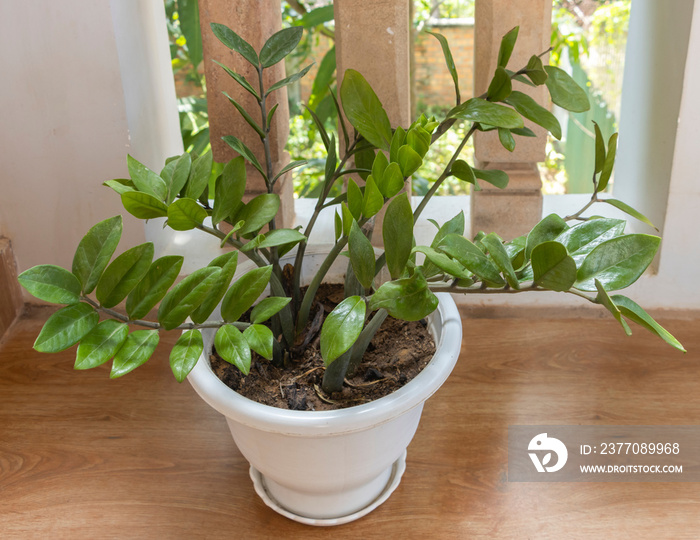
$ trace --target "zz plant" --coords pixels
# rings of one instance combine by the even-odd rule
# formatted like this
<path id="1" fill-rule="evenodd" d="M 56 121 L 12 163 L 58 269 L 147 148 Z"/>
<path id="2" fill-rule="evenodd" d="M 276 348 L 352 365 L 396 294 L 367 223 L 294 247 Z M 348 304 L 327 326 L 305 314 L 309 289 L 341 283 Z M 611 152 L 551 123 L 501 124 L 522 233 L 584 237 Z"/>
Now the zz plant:
<path id="1" fill-rule="evenodd" d="M 312 302 L 331 264 L 343 253 L 349 257 L 344 300 L 322 321 L 320 345 L 325 367 L 323 391 L 339 391 L 347 373 L 355 369 L 369 343 L 387 315 L 410 321 L 422 319 L 438 307 L 435 292 L 504 294 L 540 291 L 567 292 L 608 309 L 629 335 L 628 320 L 641 325 L 681 351 L 683 346 L 630 298 L 610 292 L 632 285 L 650 264 L 661 239 L 647 234 L 624 234 L 624 220 L 581 216 L 595 201 L 610 204 L 645 222 L 649 220 L 622 202 L 599 196 L 609 182 L 615 158 L 617 134 L 606 143 L 597 127 L 592 199 L 581 211 L 565 218 L 549 214 L 526 235 L 505 243 L 497 234 L 480 232 L 472 239 L 465 238 L 463 213 L 440 225 L 430 245 L 415 245 L 413 229 L 427 202 L 445 179 L 452 175 L 479 188 L 480 180 L 504 189 L 509 179 L 502 171 L 477 169 L 458 157 L 468 139 L 477 131 L 497 130 L 501 145 L 512 151 L 518 137 L 535 136 L 524 124 L 524 117 L 561 138 L 561 128 L 555 116 L 515 87 L 547 85 L 553 103 L 571 111 L 585 111 L 590 106 L 585 94 L 563 70 L 544 64 L 536 54 L 517 72 L 507 68 L 519 30 L 515 28 L 502 39 L 496 71 L 486 93 L 462 102 L 456 72 L 447 41 L 437 33 L 456 90 L 456 106 L 442 119 L 422 117 L 409 126 L 393 128 L 379 99 L 359 72 L 347 70 L 340 88 L 341 108 L 334 95 L 342 144 L 315 119 L 327 152 L 324 185 L 306 229 L 277 228 L 275 219 L 280 203 L 274 186 L 284 174 L 306 162 L 297 161 L 274 171 L 269 148 L 270 124 L 277 108 L 267 109 L 270 94 L 302 78 L 310 67 L 264 88 L 263 70 L 283 60 L 298 44 L 303 30 L 297 27 L 282 30 L 271 37 L 258 52 L 228 27 L 214 23 L 211 30 L 224 45 L 242 55 L 258 71 L 257 85 L 222 64 L 222 68 L 258 102 L 259 112 L 249 112 L 229 96 L 230 101 L 260 138 L 266 153 L 259 158 L 233 134 L 223 138 L 240 156 L 227 163 L 216 180 L 213 204 L 207 190 L 212 167 L 212 154 L 172 156 L 159 174 L 128 156 L 129 179 L 110 180 L 105 183 L 120 195 L 124 208 L 137 219 L 167 218 L 167 226 L 177 231 L 198 229 L 233 248 L 175 284 L 184 259 L 166 255 L 155 260 L 151 242 L 130 248 L 110 262 L 123 232 L 121 215 L 102 221 L 89 230 L 77 248 L 71 271 L 52 265 L 39 265 L 22 273 L 18 281 L 41 300 L 66 305 L 48 319 L 33 347 L 40 352 L 58 352 L 78 343 L 75 369 L 93 368 L 112 359 L 111 378 L 123 376 L 148 360 L 157 347 L 162 329 L 183 332 L 169 355 L 176 380 L 183 381 L 203 352 L 202 328 L 216 329 L 215 345 L 219 354 L 247 375 L 251 365 L 251 350 L 280 367 L 293 360 L 295 343 L 302 341 L 310 325 Z M 430 148 L 458 119 L 472 125 L 422 202 L 413 210 L 403 184 L 420 166 Z M 308 241 L 322 209 L 335 208 L 335 243 L 306 289 L 302 289 L 301 270 Z M 242 200 L 246 185 L 246 161 L 263 177 L 268 191 L 244 204 Z M 232 282 L 237 264 L 243 255 L 258 266 Z M 371 234 L 382 234 L 386 251 L 377 258 L 370 241 Z M 329 200 L 332 187 L 347 178 L 347 190 L 342 196 Z M 282 268 L 279 258 L 296 247 L 293 267 Z M 375 217 L 381 210 L 386 210 L 381 231 L 373 230 Z M 385 266 L 391 279 L 381 284 L 378 275 Z M 219 303 L 221 318 L 209 319 Z M 156 321 L 145 319 L 158 306 Z M 269 284 L 270 295 L 256 303 Z M 125 300 L 125 313 L 113 309 Z M 248 323 L 239 320 L 252 307 Z M 363 178 L 362 187 L 350 174 Z"/>

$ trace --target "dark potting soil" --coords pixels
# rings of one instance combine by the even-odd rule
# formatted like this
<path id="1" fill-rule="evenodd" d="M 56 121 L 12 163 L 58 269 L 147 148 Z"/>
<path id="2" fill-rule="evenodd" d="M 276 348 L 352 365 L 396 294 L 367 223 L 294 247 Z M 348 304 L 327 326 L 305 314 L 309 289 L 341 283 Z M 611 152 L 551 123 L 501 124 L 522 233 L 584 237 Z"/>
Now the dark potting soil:
<path id="1" fill-rule="evenodd" d="M 319 338 L 322 320 L 343 298 L 343 287 L 336 285 L 322 285 L 312 308 L 312 319 L 287 361 L 287 367 L 281 370 L 253 352 L 250 372 L 246 377 L 234 366 L 221 359 L 214 350 L 210 357 L 213 372 L 227 385 L 240 394 L 254 401 L 283 409 L 302 410 L 334 410 L 362 404 L 381 398 L 399 389 L 416 376 L 429 362 L 435 351 L 435 343 L 427 328 L 426 321 L 408 322 L 388 317 L 369 345 L 361 363 L 354 376 L 346 380 L 342 391 L 327 395 L 320 389 L 325 368 L 320 352 Z M 304 346 L 304 340 L 309 342 Z"/>

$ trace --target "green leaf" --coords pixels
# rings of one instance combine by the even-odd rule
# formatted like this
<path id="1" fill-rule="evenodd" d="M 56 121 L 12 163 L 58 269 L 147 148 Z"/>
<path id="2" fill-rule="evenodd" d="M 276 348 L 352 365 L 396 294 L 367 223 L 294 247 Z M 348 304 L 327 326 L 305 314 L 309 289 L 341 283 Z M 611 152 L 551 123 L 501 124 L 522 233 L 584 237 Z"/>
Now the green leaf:
<path id="1" fill-rule="evenodd" d="M 237 152 L 253 165 L 261 174 L 267 182 L 267 176 L 264 171 L 258 160 L 252 152 L 242 141 L 231 135 L 223 136 L 222 138 L 231 148 Z"/>
<path id="2" fill-rule="evenodd" d="M 279 195 L 272 193 L 265 193 L 255 197 L 247 204 L 243 208 L 237 215 L 236 218 L 245 222 L 243 226 L 239 231 L 239 235 L 245 235 L 257 231 L 270 222 L 276 215 L 280 205 L 280 200 Z"/>
<path id="3" fill-rule="evenodd" d="M 387 199 L 391 198 L 400 192 L 404 185 L 404 177 L 398 163 L 392 161 L 385 169 L 382 179 L 380 181 L 375 177 L 379 191 Z"/>
<path id="4" fill-rule="evenodd" d="M 251 363 L 251 356 L 250 347 L 243 335 L 237 328 L 232 325 L 223 325 L 218 330 L 215 336 L 215 344 L 216 350 L 224 360 L 236 366 L 245 376 L 249 374 Z"/>
<path id="5" fill-rule="evenodd" d="M 281 177 L 286 173 L 296 168 L 306 165 L 309 162 L 306 160 L 297 160 L 299 161 L 294 161 L 288 164 L 281 169 L 274 177 L 273 182 L 274 182 Z"/>
<path id="6" fill-rule="evenodd" d="M 524 127 L 523 121 L 520 115 L 516 112 L 508 107 L 487 101 L 480 98 L 473 98 L 449 111 L 447 118 L 461 118 L 469 121 L 481 123 L 491 126 L 511 129 Z"/>
<path id="7" fill-rule="evenodd" d="M 125 341 L 128 334 L 128 324 L 111 319 L 108 319 L 101 322 L 90 331 L 81 341 L 78 347 L 75 362 L 74 369 L 81 370 L 93 368 L 103 364 L 114 357 Z"/>
<path id="8" fill-rule="evenodd" d="M 526 75 L 537 87 L 545 83 L 548 77 L 548 76 L 544 69 L 542 61 L 537 55 L 533 55 L 528 62 L 526 69 Z"/>
<path id="9" fill-rule="evenodd" d="M 334 9 L 332 3 L 331 5 L 319 7 L 307 12 L 298 22 L 307 29 L 313 28 L 319 25 L 334 19 Z"/>
<path id="10" fill-rule="evenodd" d="M 224 168 L 222 175 L 216 180 L 215 189 L 215 196 L 212 217 L 212 223 L 216 224 L 226 219 L 233 214 L 234 211 L 241 201 L 246 187 L 246 171 L 244 157 L 239 157 L 229 161 Z"/>
<path id="11" fill-rule="evenodd" d="M 597 122 L 593 121 L 595 133 L 595 167 L 594 174 L 601 172 L 605 163 L 605 158 L 606 154 L 605 143 L 602 133 L 599 126 Z"/>
<path id="12" fill-rule="evenodd" d="M 353 221 L 350 231 L 348 245 L 351 264 L 356 277 L 360 284 L 366 289 L 371 288 L 374 279 L 375 271 L 375 257 L 374 250 L 370 241 L 361 230 L 356 221 Z"/>
<path id="13" fill-rule="evenodd" d="M 525 256 L 528 261 L 534 248 L 534 247 L 541 243 L 553 240 L 569 228 L 566 222 L 559 216 L 555 214 L 550 214 L 541 220 L 530 232 L 527 237 Z"/>
<path id="14" fill-rule="evenodd" d="M 490 233 L 481 240 L 481 241 L 488 250 L 491 258 L 504 275 L 509 285 L 515 289 L 519 289 L 519 283 L 514 271 L 513 267 L 507 252 L 500 238 L 494 233 Z"/>
<path id="15" fill-rule="evenodd" d="M 372 175 L 369 175 L 366 180 L 362 206 L 362 214 L 367 218 L 373 217 L 375 215 L 380 211 L 384 204 L 384 198 L 379 189 Z"/>
<path id="16" fill-rule="evenodd" d="M 487 182 L 491 184 L 500 189 L 504 189 L 508 185 L 509 179 L 508 175 L 504 172 L 500 170 L 485 170 L 473 168 L 474 175 L 479 179 Z"/>
<path id="17" fill-rule="evenodd" d="M 108 308 L 114 307 L 127 296 L 146 274 L 152 262 L 154 253 L 154 245 L 149 242 L 131 248 L 120 255 L 107 267 L 97 285 L 96 296 L 102 306 Z"/>
<path id="18" fill-rule="evenodd" d="M 335 234 L 334 237 L 336 243 L 340 239 L 343 234 L 343 222 L 341 216 L 336 209 L 335 214 L 334 224 L 335 230 L 334 229 Z"/>
<path id="19" fill-rule="evenodd" d="M 534 283 L 539 286 L 554 291 L 568 291 L 576 280 L 577 269 L 573 258 L 569 256 L 565 247 L 557 241 L 547 241 L 537 245 L 532 251 L 531 257 L 534 279 Z"/>
<path id="20" fill-rule="evenodd" d="M 458 74 L 456 68 L 449 46 L 447 39 L 443 35 L 428 31 L 428 33 L 437 38 L 440 43 L 447 67 L 453 80 L 456 96 L 456 101 L 458 104 L 461 100 L 458 79 Z"/>
<path id="21" fill-rule="evenodd" d="M 514 151 L 516 143 L 512 135 L 511 134 L 510 130 L 503 128 L 498 128 L 499 140 L 504 148 L 510 152 Z"/>
<path id="22" fill-rule="evenodd" d="M 393 135 L 391 140 L 390 151 L 390 155 L 389 162 L 397 162 L 399 149 L 404 145 L 406 138 L 406 133 L 404 129 L 400 126 L 398 126 L 395 131 Z"/>
<path id="23" fill-rule="evenodd" d="M 99 316 L 92 306 L 82 302 L 67 306 L 59 310 L 50 317 L 44 325 L 33 346 L 38 352 L 53 353 L 62 351 L 74 345 L 92 330 L 98 324 Z"/>
<path id="24" fill-rule="evenodd" d="M 429 133 L 419 126 L 416 126 L 407 133 L 406 142 L 409 147 L 414 150 L 421 159 L 428 152 L 430 145 L 431 137 Z M 399 156 L 399 162 L 401 162 L 401 158 Z"/>
<path id="25" fill-rule="evenodd" d="M 608 150 L 598 183 L 596 192 L 601 192 L 605 190 L 607 186 L 613 171 L 616 154 L 618 133 L 614 133 L 610 138 L 608 144 Z"/>
<path id="26" fill-rule="evenodd" d="M 193 229 L 202 224 L 207 215 L 206 210 L 195 200 L 188 198 L 183 198 L 177 200 L 168 207 L 168 226 L 174 230 L 179 231 L 184 231 Z"/>
<path id="27" fill-rule="evenodd" d="M 253 324 L 244 330 L 243 335 L 251 349 L 267 360 L 272 360 L 273 356 L 273 343 L 274 339 L 272 331 L 266 326 L 258 324 Z"/>
<path id="28" fill-rule="evenodd" d="M 229 76 L 233 78 L 235 81 L 256 98 L 256 100 L 260 101 L 260 96 L 256 90 L 252 86 L 245 77 L 235 72 L 226 66 L 215 60 L 212 61 L 223 68 Z"/>
<path id="29" fill-rule="evenodd" d="M 384 283 L 369 299 L 369 307 L 371 311 L 383 308 L 393 317 L 408 321 L 418 321 L 431 313 L 438 307 L 438 298 L 429 290 L 427 282 L 418 268 L 413 275 L 414 276 Z"/>
<path id="30" fill-rule="evenodd" d="M 382 229 L 387 264 L 392 280 L 401 277 L 412 250 L 413 242 L 413 214 L 407 194 L 403 192 L 390 202 L 387 208 Z"/>
<path id="31" fill-rule="evenodd" d="M 548 89 L 553 103 L 571 112 L 584 112 L 590 109 L 590 104 L 586 93 L 566 72 L 559 68 L 548 65 L 543 67 L 548 76 L 546 83 Z"/>
<path id="32" fill-rule="evenodd" d="M 621 325 L 628 336 L 632 333 L 626 321 L 622 318 L 622 314 L 619 308 L 614 303 L 601 283 L 596 278 L 595 285 L 598 291 L 596 298 L 596 302 L 603 305 L 615 318 Z"/>
<path id="33" fill-rule="evenodd" d="M 247 252 L 254 247 L 257 248 L 265 248 L 298 243 L 307 239 L 307 237 L 296 229 L 275 229 L 263 235 L 259 235 L 254 239 L 246 244 L 241 251 Z"/>
<path id="34" fill-rule="evenodd" d="M 252 127 L 257 133 L 261 138 L 265 138 L 266 134 L 263 130 L 258 124 L 243 107 L 226 92 L 222 91 L 223 95 L 225 95 L 231 104 L 236 108 L 248 125 Z"/>
<path id="35" fill-rule="evenodd" d="M 610 298 L 620 310 L 623 315 L 638 324 L 660 337 L 669 344 L 682 352 L 686 352 L 681 343 L 676 338 L 660 325 L 650 316 L 646 312 L 646 311 L 630 299 L 622 295 L 614 295 Z"/>
<path id="36" fill-rule="evenodd" d="M 413 253 L 418 252 L 423 253 L 429 261 L 441 270 L 454 277 L 468 279 L 472 276 L 461 264 L 444 253 L 442 253 L 432 248 L 424 246 L 419 246 L 412 249 Z"/>
<path id="37" fill-rule="evenodd" d="M 264 322 L 269 319 L 289 304 L 292 298 L 286 297 L 269 297 L 262 300 L 253 307 L 250 319 L 253 324 L 258 324 Z"/>
<path id="38" fill-rule="evenodd" d="M 178 340 L 171 351 L 169 360 L 172 372 L 178 382 L 183 382 L 187 376 L 194 367 L 199 359 L 203 351 L 203 339 L 200 331 L 196 329 L 192 329 L 183 333 Z"/>
<path id="39" fill-rule="evenodd" d="M 505 281 L 501 276 L 498 269 L 494 265 L 477 246 L 459 234 L 448 234 L 437 244 L 436 248 L 444 252 L 456 260 L 463 266 L 483 280 L 497 286 L 505 285 Z"/>
<path id="40" fill-rule="evenodd" d="M 212 23 L 210 25 L 215 36 L 227 47 L 239 53 L 250 63 L 258 69 L 260 62 L 254 48 L 229 28 L 222 24 Z"/>
<path id="41" fill-rule="evenodd" d="M 222 271 L 219 267 L 206 267 L 197 270 L 185 278 L 168 292 L 162 300 L 158 313 L 158 319 L 164 329 L 171 330 L 182 324 L 189 315 L 202 303 L 216 283 Z"/>
<path id="42" fill-rule="evenodd" d="M 118 244 L 122 233 L 122 216 L 116 216 L 100 222 L 91 228 L 81 240 L 74 256 L 72 266 L 72 272 L 78 279 L 82 286 L 82 290 L 86 295 L 93 291 Z M 122 196 L 130 195 L 127 193 Z"/>
<path id="43" fill-rule="evenodd" d="M 351 225 L 354 219 L 346 203 L 341 203 L 342 221 L 342 231 L 344 236 L 348 236 L 350 231 Z"/>
<path id="44" fill-rule="evenodd" d="M 513 134 L 526 137 L 536 137 L 537 135 L 530 129 L 526 127 L 517 129 L 512 129 L 509 131 Z"/>
<path id="45" fill-rule="evenodd" d="M 355 219 L 359 220 L 362 214 L 363 200 L 363 193 L 353 179 L 349 179 L 347 190 L 347 198 L 348 208 Z"/>
<path id="46" fill-rule="evenodd" d="M 498 101 L 502 101 L 505 99 L 511 94 L 512 88 L 511 78 L 503 67 L 498 66 L 487 90 L 487 99 L 493 102 Z"/>
<path id="47" fill-rule="evenodd" d="M 178 275 L 184 259 L 180 256 L 166 256 L 158 259 L 153 262 L 145 276 L 128 296 L 127 299 L 126 307 L 129 318 L 133 320 L 140 319 L 148 314 L 151 309 L 160 301 L 174 282 Z"/>
<path id="48" fill-rule="evenodd" d="M 114 179 L 103 182 L 103 185 L 109 187 L 113 190 L 120 195 L 128 191 L 135 191 L 136 187 L 130 179 Z"/>
<path id="49" fill-rule="evenodd" d="M 460 210 L 460 212 L 441 226 L 435 225 L 438 226 L 438 230 L 431 244 L 431 247 L 437 247 L 446 236 L 453 234 L 457 235 L 461 237 L 464 233 L 465 227 L 465 219 L 464 212 Z"/>
<path id="50" fill-rule="evenodd" d="M 168 191 L 168 187 L 164 180 L 157 174 L 146 167 L 133 157 L 129 155 L 127 157 L 128 168 L 132 181 L 139 191 L 150 194 L 163 202 L 167 197 Z"/>
<path id="51" fill-rule="evenodd" d="M 238 256 L 238 251 L 231 251 L 214 259 L 208 266 L 221 268 L 221 273 L 209 292 L 200 305 L 192 312 L 190 316 L 193 322 L 200 324 L 206 321 L 216 307 L 221 301 L 229 286 L 237 268 Z"/>
<path id="52" fill-rule="evenodd" d="M 205 191 L 208 185 L 209 179 L 211 175 L 213 159 L 211 151 L 208 152 L 198 157 L 193 163 L 191 169 L 189 178 L 186 185 L 184 196 L 194 200 L 198 199 Z"/>
<path id="53" fill-rule="evenodd" d="M 618 209 L 652 227 L 658 231 L 658 229 L 648 218 L 638 211 L 625 203 L 619 200 L 609 198 L 607 199 L 597 199 L 601 202 L 604 202 L 611 205 Z"/>
<path id="54" fill-rule="evenodd" d="M 38 299 L 57 304 L 76 304 L 80 299 L 81 285 L 77 277 L 66 269 L 53 265 L 39 265 L 31 268 L 25 271 L 18 276 L 19 283 L 31 294 Z"/>
<path id="55" fill-rule="evenodd" d="M 272 85 L 265 93 L 266 96 L 275 90 L 279 89 L 296 82 L 305 76 L 312 67 L 313 67 L 314 63 L 311 63 L 300 71 L 277 82 Z"/>
<path id="56" fill-rule="evenodd" d="M 312 111 L 307 105 L 306 109 L 309 113 L 320 135 L 325 148 L 327 152 L 330 152 L 331 146 L 330 139 L 326 130 L 323 122 L 314 111 Z M 335 147 L 333 147 L 333 152 L 335 152 Z M 357 154 L 356 159 L 357 161 Z"/>
<path id="57" fill-rule="evenodd" d="M 130 334 L 120 349 L 115 355 L 110 376 L 112 379 L 120 377 L 132 371 L 146 362 L 151 356 L 157 347 L 159 340 L 159 335 L 157 330 L 138 330 Z"/>
<path id="58" fill-rule="evenodd" d="M 171 204 L 185 186 L 190 175 L 192 163 L 190 154 L 186 152 L 176 160 L 172 176 L 168 184 L 168 195 L 166 200 L 167 204 Z"/>
<path id="59" fill-rule="evenodd" d="M 601 243 L 611 238 L 618 236 L 623 233 L 625 226 L 625 221 L 617 219 L 604 219 L 603 218 L 589 220 L 578 224 L 563 231 L 555 240 L 564 245 L 576 263 L 577 267 L 579 267 L 588 253 L 595 247 Z"/>
<path id="60" fill-rule="evenodd" d="M 260 62 L 265 69 L 279 62 L 295 49 L 302 37 L 303 33 L 303 28 L 299 27 L 291 27 L 282 29 L 271 36 L 262 47 L 260 53 Z"/>
<path id="61" fill-rule="evenodd" d="M 361 333 L 365 321 L 366 305 L 364 300 L 358 296 L 350 296 L 337 305 L 326 318 L 321 329 L 320 340 L 321 353 L 326 367 L 343 354 L 350 349 Z"/>
<path id="62" fill-rule="evenodd" d="M 200 25 L 199 9 L 197 0 L 178 0 L 177 6 L 181 31 L 186 40 L 186 44 L 189 58 L 194 68 L 197 68 L 203 57 L 202 46 L 202 39 Z"/>
<path id="63" fill-rule="evenodd" d="M 419 169 L 423 162 L 422 158 L 420 156 L 414 149 L 407 145 L 404 145 L 399 149 L 398 162 L 403 177 L 410 177 L 415 171 Z"/>
<path id="64" fill-rule="evenodd" d="M 518 91 L 513 91 L 505 101 L 516 109 L 516 111 L 526 118 L 548 130 L 556 138 L 561 140 L 562 134 L 560 123 L 552 113 L 540 105 L 532 98 L 528 95 Z"/>
<path id="65" fill-rule="evenodd" d="M 140 219 L 150 219 L 167 216 L 167 211 L 168 207 L 162 202 L 155 197 L 147 193 L 132 191 L 122 193 L 121 198 L 122 204 L 127 211 L 132 215 Z"/>
<path id="66" fill-rule="evenodd" d="M 350 69 L 345 72 L 340 91 L 342 105 L 347 118 L 356 130 L 368 141 L 376 147 L 388 151 L 392 135 L 391 126 L 387 114 L 375 93 L 369 84 L 359 72 Z"/>
<path id="67" fill-rule="evenodd" d="M 613 238 L 598 245 L 588 254 L 578 271 L 575 288 L 586 291 L 596 291 L 594 280 L 598 279 L 606 290 L 615 290 L 624 288 L 634 283 L 645 270 L 653 259 L 660 243 L 660 237 L 640 234 L 633 234 Z"/>
<path id="68" fill-rule="evenodd" d="M 503 38 L 502 38 L 499 50 L 497 65 L 504 68 L 506 67 L 513 51 L 519 32 L 519 27 L 517 26 L 505 34 Z"/>
<path id="69" fill-rule="evenodd" d="M 223 299 L 221 310 L 222 316 L 225 321 L 234 322 L 238 320 L 253 304 L 263 292 L 268 284 L 272 273 L 272 265 L 253 269 L 242 276 L 233 284 L 225 295 Z"/>
<path id="70" fill-rule="evenodd" d="M 236 233 L 241 229 L 244 224 L 243 220 L 238 220 L 235 224 L 222 240 L 219 247 L 223 249 L 226 244 L 231 236 Z"/>
<path id="71" fill-rule="evenodd" d="M 326 185 L 335 180 L 334 176 L 336 169 L 337 163 L 336 144 L 334 135 L 333 134 L 328 142 L 328 146 L 327 148 L 328 152 L 327 157 L 325 163 L 325 174 L 324 178 Z"/>

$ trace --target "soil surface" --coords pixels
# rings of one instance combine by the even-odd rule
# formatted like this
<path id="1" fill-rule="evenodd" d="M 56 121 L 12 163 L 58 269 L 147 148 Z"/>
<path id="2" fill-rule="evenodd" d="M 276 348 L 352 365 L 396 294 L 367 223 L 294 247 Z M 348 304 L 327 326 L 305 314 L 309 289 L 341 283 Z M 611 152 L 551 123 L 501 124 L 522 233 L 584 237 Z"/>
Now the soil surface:
<path id="1" fill-rule="evenodd" d="M 426 321 L 406 322 L 388 316 L 368 347 L 361 363 L 354 376 L 345 380 L 343 391 L 327 395 L 321 390 L 324 368 L 319 345 L 320 328 L 324 317 L 343 299 L 342 286 L 325 285 L 320 288 L 317 300 L 312 308 L 312 313 L 316 315 L 302 335 L 284 369 L 277 368 L 270 362 L 254 353 L 250 373 L 246 377 L 234 366 L 221 359 L 214 350 L 210 357 L 213 372 L 227 385 L 240 394 L 254 401 L 283 409 L 300 410 L 334 410 L 362 404 L 381 398 L 399 389 L 416 376 L 429 362 L 435 351 L 435 343 L 427 328 Z"/>

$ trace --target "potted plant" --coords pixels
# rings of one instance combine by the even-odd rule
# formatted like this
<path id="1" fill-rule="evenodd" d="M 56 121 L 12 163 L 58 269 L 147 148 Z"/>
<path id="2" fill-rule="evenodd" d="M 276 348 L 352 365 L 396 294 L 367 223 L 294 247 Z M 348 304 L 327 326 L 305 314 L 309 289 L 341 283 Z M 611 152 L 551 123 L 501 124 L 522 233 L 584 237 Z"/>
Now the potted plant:
<path id="1" fill-rule="evenodd" d="M 265 156 L 257 156 L 232 134 L 223 138 L 240 156 L 227 163 L 215 182 L 213 203 L 207 190 L 213 162 L 210 154 L 172 156 L 158 174 L 128 156 L 130 178 L 104 182 L 119 194 L 126 211 L 140 219 L 165 217 L 172 230 L 200 229 L 231 249 L 175 284 L 183 257 L 165 256 L 153 261 L 154 245 L 147 243 L 130 248 L 110 262 L 121 236 L 121 215 L 97 223 L 79 243 L 71 271 L 51 265 L 36 266 L 19 275 L 20 283 L 38 299 L 66 305 L 49 318 L 33 346 L 40 352 L 57 352 L 77 344 L 75 369 L 94 368 L 112 359 L 111 378 L 123 376 L 149 360 L 158 345 L 160 330 L 183 332 L 170 353 L 171 370 L 180 383 L 187 377 L 200 395 L 226 417 L 237 445 L 251 463 L 251 475 L 260 496 L 278 512 L 303 522 L 324 525 L 354 520 L 383 502 L 398 484 L 403 471 L 405 450 L 415 431 L 424 401 L 445 381 L 458 357 L 461 339 L 460 317 L 449 294 L 512 293 L 547 290 L 573 294 L 608 309 L 629 335 L 629 319 L 683 351 L 681 344 L 628 297 L 608 293 L 632 285 L 653 259 L 661 239 L 653 235 L 624 233 L 625 221 L 582 215 L 595 201 L 610 204 L 645 222 L 647 218 L 618 200 L 599 198 L 610 179 L 615 158 L 616 134 L 606 144 L 596 125 L 596 154 L 592 172 L 594 191 L 589 203 L 572 217 L 547 216 L 524 236 L 505 242 L 493 232 L 465 239 L 463 213 L 439 225 L 431 245 L 415 245 L 412 227 L 444 179 L 454 176 L 478 189 L 479 181 L 505 188 L 509 177 L 501 171 L 476 169 L 458 157 L 475 131 L 498 130 L 500 142 L 512 151 L 516 137 L 535 135 L 524 124 L 523 117 L 561 137 L 560 125 L 552 114 L 516 88 L 518 84 L 547 86 L 553 102 L 570 111 L 588 109 L 586 95 L 563 70 L 547 65 L 536 54 L 518 71 L 506 69 L 519 31 L 515 28 L 502 39 L 496 71 L 486 94 L 461 102 L 454 65 L 447 41 L 437 33 L 455 84 L 457 103 L 442 120 L 423 116 L 407 127 L 392 127 L 379 99 L 359 72 L 347 70 L 340 89 L 338 141 L 312 113 L 327 151 L 323 188 L 308 226 L 302 230 L 276 227 L 275 219 L 280 201 L 273 188 L 281 176 L 306 162 L 293 162 L 278 171 L 272 168 L 268 139 L 275 108 L 267 109 L 267 96 L 304 76 L 308 68 L 264 88 L 262 72 L 286 57 L 298 44 L 302 30 L 298 27 L 278 31 L 257 52 L 226 25 L 212 24 L 217 39 L 252 63 L 260 76 L 256 86 L 225 66 L 221 67 L 258 101 L 260 111 L 254 114 L 228 98 L 263 142 Z M 281 369 L 291 365 L 318 334 L 321 358 L 316 369 L 323 374 L 319 396 L 337 397 L 388 316 L 405 321 L 426 320 L 437 347 L 432 361 L 411 381 L 397 391 L 369 403 L 331 411 L 284 410 L 254 402 L 228 388 L 213 372 L 208 358 L 212 349 L 245 375 L 264 362 Z M 427 157 L 430 146 L 460 119 L 472 125 L 419 206 L 414 210 L 402 186 Z M 335 206 L 335 243 L 324 251 L 308 249 L 308 241 L 321 210 Z M 343 297 L 329 313 L 312 309 L 319 288 L 326 280 L 342 282 Z M 264 178 L 268 192 L 243 203 L 248 161 Z M 347 178 L 346 193 L 331 200 L 332 186 Z M 385 250 L 377 253 L 370 242 L 372 234 L 383 236 Z M 375 215 L 385 211 L 382 230 L 373 230 Z M 363 187 L 350 174 L 363 178 Z M 157 307 L 157 317 L 146 318 Z"/>

